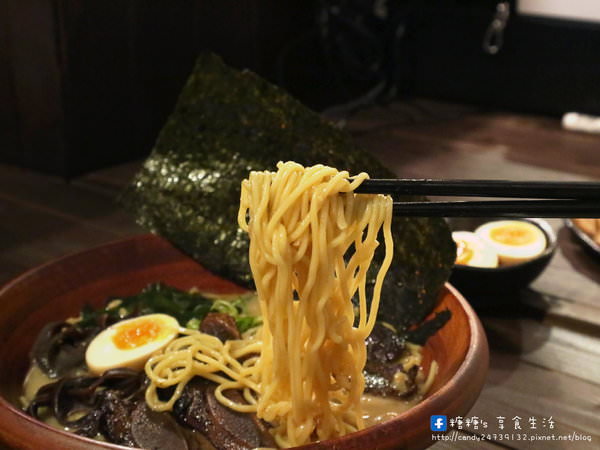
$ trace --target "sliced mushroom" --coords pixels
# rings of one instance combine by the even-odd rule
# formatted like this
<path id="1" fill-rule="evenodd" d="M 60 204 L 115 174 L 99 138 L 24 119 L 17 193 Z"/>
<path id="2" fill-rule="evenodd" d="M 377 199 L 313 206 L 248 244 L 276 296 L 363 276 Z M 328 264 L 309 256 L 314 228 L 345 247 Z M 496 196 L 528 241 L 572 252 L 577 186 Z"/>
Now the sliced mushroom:
<path id="1" fill-rule="evenodd" d="M 234 450 L 252 449 L 258 447 L 277 447 L 264 425 L 257 419 L 255 414 L 236 412 L 221 404 L 214 395 L 216 384 L 200 378 L 194 378 L 186 387 L 183 394 L 174 406 L 173 413 L 179 421 L 205 435 L 218 450 Z M 232 400 L 242 403 L 243 399 L 238 391 L 231 391 L 227 394 Z"/>
<path id="2" fill-rule="evenodd" d="M 73 324 L 65 322 L 53 322 L 46 325 L 38 335 L 32 348 L 30 356 L 45 374 L 52 378 L 56 378 L 66 375 L 73 370 L 84 365 L 85 359 L 85 351 L 90 341 L 98 332 L 97 328 L 82 329 Z"/>
<path id="3" fill-rule="evenodd" d="M 223 342 L 234 339 L 240 339 L 241 337 L 234 318 L 228 314 L 224 313 L 217 313 L 213 312 L 208 314 L 207 314 L 200 324 L 200 330 L 204 333 L 209 334 L 218 338 Z"/>
<path id="4" fill-rule="evenodd" d="M 165 449 L 188 450 L 188 444 L 181 432 L 181 428 L 175 421 L 171 415 L 167 413 L 152 411 L 143 400 L 136 405 L 131 417 L 131 431 L 134 439 L 138 447 L 150 450 L 161 450 Z"/>

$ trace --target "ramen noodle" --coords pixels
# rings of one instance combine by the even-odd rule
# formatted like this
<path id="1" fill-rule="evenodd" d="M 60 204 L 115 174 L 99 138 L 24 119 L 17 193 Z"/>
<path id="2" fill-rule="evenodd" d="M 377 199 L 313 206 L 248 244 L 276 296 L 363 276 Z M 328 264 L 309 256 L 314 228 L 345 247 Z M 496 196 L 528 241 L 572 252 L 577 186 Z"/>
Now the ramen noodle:
<path id="1" fill-rule="evenodd" d="M 392 213 L 391 197 L 376 195 L 357 195 L 352 192 L 368 176 L 363 173 L 351 179 L 347 172 L 320 165 L 306 168 L 292 162 L 278 164 L 278 172 L 254 172 L 243 182 L 239 218 L 240 226 L 250 234 L 250 263 L 258 294 L 264 322 L 262 333 L 262 351 L 257 363 L 260 391 L 257 404 L 257 416 L 275 424 L 275 435 L 281 446 L 302 445 L 313 438 L 324 439 L 336 437 L 363 427 L 360 402 L 364 387 L 362 372 L 366 359 L 365 340 L 374 326 L 383 279 L 392 259 L 392 241 L 390 228 Z M 378 235 L 382 228 L 385 242 L 385 258 L 377 275 L 371 302 L 366 297 L 366 275 L 378 244 Z M 357 292 L 359 300 L 356 312 L 351 299 Z"/>

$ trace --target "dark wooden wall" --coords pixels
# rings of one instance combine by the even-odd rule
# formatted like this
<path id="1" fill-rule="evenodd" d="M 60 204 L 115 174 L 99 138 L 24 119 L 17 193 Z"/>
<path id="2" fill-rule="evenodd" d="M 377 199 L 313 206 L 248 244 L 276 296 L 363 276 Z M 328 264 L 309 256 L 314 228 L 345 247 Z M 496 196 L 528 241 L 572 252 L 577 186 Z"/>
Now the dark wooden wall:
<path id="1" fill-rule="evenodd" d="M 312 22 L 313 10 L 309 2 L 298 0 L 6 0 L 0 3 L 0 161 L 29 167 L 67 177 L 145 155 L 150 150 L 158 132 L 170 112 L 199 52 L 207 50 L 221 54 L 230 65 L 250 68 L 269 78 L 273 76 L 278 50 Z"/>
<path id="2" fill-rule="evenodd" d="M 324 57 L 316 18 L 318 0 L 4 0 L 0 2 L 0 161 L 67 177 L 147 155 L 200 51 L 216 51 L 232 66 L 247 67 L 279 83 L 310 106 L 319 109 L 352 100 L 370 89 L 370 82 L 341 84 L 340 78 L 352 79 L 351 71 Z M 388 66 L 394 66 L 394 86 L 401 95 L 444 99 L 512 110 L 558 115 L 570 110 L 600 115 L 600 25 L 531 18 L 517 15 L 513 10 L 504 35 L 504 45 L 497 55 L 488 55 L 482 49 L 483 36 L 493 16 L 497 0 L 398 0 L 396 19 L 405 20 L 405 35 Z M 339 1 L 346 8 L 363 2 Z"/>
<path id="3" fill-rule="evenodd" d="M 504 44 L 496 55 L 487 54 L 482 48 L 483 36 L 493 17 L 497 1 L 447 0 L 442 2 L 430 0 L 418 3 L 408 21 L 407 43 L 403 56 L 403 72 L 402 89 L 409 94 L 522 111 L 559 115 L 571 110 L 600 115 L 600 23 L 579 22 L 520 15 L 516 13 L 515 1 L 511 0 L 511 14 L 504 32 Z"/>

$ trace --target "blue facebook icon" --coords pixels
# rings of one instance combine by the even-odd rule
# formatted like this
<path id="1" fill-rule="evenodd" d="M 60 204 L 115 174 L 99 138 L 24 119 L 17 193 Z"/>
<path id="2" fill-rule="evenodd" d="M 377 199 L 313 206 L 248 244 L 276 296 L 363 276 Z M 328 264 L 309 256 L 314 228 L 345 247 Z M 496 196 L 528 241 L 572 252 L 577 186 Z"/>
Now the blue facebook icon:
<path id="1" fill-rule="evenodd" d="M 432 415 L 430 421 L 430 425 L 431 431 L 443 432 L 447 430 L 447 416 L 445 415 Z"/>

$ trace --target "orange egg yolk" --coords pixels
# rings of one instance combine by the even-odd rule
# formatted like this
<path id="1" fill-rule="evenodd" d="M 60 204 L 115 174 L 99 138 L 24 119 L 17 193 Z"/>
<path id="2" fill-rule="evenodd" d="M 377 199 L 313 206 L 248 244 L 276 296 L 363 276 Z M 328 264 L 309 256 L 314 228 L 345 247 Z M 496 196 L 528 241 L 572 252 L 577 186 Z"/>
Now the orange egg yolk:
<path id="1" fill-rule="evenodd" d="M 160 335 L 163 330 L 163 326 L 155 320 L 145 319 L 140 319 L 119 326 L 112 338 L 116 347 L 122 350 L 128 350 L 140 347 L 156 339 Z"/>
<path id="2" fill-rule="evenodd" d="M 462 240 L 456 240 L 457 251 L 457 255 L 455 263 L 458 264 L 467 265 L 470 260 L 472 259 L 473 255 L 473 250 L 469 246 L 467 242 Z"/>
<path id="3" fill-rule="evenodd" d="M 511 226 L 507 227 L 501 227 L 495 228 L 490 231 L 490 237 L 495 241 L 506 245 L 521 246 L 529 244 L 535 241 L 535 235 L 531 231 L 526 228 Z"/>

